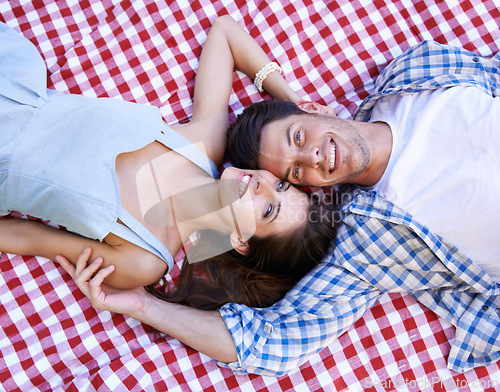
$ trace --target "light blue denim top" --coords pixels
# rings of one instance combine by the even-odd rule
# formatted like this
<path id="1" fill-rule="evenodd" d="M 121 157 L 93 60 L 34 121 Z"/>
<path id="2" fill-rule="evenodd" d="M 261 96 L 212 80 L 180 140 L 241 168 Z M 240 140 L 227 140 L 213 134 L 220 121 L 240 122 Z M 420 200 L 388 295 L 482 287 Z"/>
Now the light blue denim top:
<path id="1" fill-rule="evenodd" d="M 121 206 L 119 190 L 115 168 L 116 157 L 121 153 L 138 150 L 156 140 L 187 158 L 213 176 L 217 176 L 217 167 L 201 150 L 167 126 L 163 121 L 158 108 L 106 98 L 94 98 L 60 93 L 46 88 L 46 71 L 45 64 L 34 46 L 27 40 L 5 25 L 0 23 L 0 151 L 0 215 L 15 211 L 51 221 L 83 236 L 102 241 L 107 234 L 112 233 L 153 253 L 164 260 L 171 270 L 173 263 L 173 258 L 163 244 L 145 227 Z"/>

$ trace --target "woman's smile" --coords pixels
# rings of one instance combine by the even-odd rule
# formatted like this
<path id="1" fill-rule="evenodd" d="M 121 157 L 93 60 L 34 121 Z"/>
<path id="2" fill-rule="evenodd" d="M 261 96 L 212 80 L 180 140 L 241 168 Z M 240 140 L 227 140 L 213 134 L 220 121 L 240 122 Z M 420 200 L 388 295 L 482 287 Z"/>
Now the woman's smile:
<path id="1" fill-rule="evenodd" d="M 246 192 L 248 188 L 250 182 L 252 178 L 252 176 L 243 172 L 238 176 L 238 181 L 237 185 L 238 187 L 238 195 L 241 199 Z"/>

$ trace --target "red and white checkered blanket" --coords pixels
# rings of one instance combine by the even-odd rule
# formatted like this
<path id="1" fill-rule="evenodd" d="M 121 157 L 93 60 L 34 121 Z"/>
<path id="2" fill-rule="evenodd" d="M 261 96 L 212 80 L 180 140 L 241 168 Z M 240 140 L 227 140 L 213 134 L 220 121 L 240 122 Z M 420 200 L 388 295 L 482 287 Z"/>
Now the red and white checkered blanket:
<path id="1" fill-rule="evenodd" d="M 280 0 L 179 0 L 67 0 L 0 0 L 0 18 L 34 42 L 47 63 L 50 87 L 61 91 L 93 96 L 108 96 L 160 106 L 166 122 L 181 122 L 190 117 L 195 73 L 202 45 L 213 20 L 219 15 L 230 14 L 251 33 L 271 56 L 279 62 L 289 83 L 301 96 L 333 106 L 341 117 L 348 117 L 369 93 L 380 70 L 397 55 L 424 38 L 464 47 L 485 56 L 497 52 L 500 44 L 500 0 L 414 0 L 358 0 L 352 1 Z M 411 296 L 387 295 L 345 334 L 298 369 L 284 377 L 236 376 L 229 370 L 219 368 L 214 361 L 171 338 L 148 334 L 149 327 L 127 317 L 93 309 L 65 272 L 52 261 L 41 258 L 0 254 L 0 389 L 7 391 L 387 391 L 500 391 L 500 363 L 475 369 L 462 375 L 446 369 L 446 358 L 454 328 L 419 304 Z M 231 120 L 246 104 L 263 99 L 248 78 L 241 74 L 235 76 L 230 108 Z"/>

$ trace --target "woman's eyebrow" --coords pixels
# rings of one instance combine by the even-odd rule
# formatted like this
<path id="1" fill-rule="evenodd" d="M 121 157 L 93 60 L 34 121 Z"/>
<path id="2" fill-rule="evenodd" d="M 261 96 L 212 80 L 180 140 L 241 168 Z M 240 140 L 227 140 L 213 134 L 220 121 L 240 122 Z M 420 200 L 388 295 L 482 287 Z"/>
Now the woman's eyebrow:
<path id="1" fill-rule="evenodd" d="M 274 216 L 270 222 L 271 223 L 277 218 L 280 212 L 281 206 L 281 202 L 278 202 L 278 206 L 277 206 L 275 215 Z"/>

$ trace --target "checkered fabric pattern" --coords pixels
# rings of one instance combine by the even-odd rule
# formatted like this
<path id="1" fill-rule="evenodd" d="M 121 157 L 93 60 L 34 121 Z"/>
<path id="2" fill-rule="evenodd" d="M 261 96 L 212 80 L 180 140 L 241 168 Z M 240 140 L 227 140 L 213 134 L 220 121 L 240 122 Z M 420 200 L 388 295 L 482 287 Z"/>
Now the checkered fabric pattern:
<path id="1" fill-rule="evenodd" d="M 23 34 L 35 44 L 47 63 L 50 87 L 61 91 L 93 96 L 107 96 L 161 107 L 166 122 L 184 122 L 191 116 L 194 78 L 201 47 L 212 21 L 219 15 L 230 14 L 249 31 L 280 66 L 293 89 L 305 98 L 333 106 L 341 117 L 348 117 L 373 89 L 375 78 L 393 58 L 421 40 L 430 39 L 462 47 L 485 56 L 498 52 L 500 43 L 500 0 L 457 0 L 441 1 L 421 0 L 329 1 L 301 0 L 284 1 L 134 0 L 67 0 L 0 0 L 0 19 Z M 219 368 L 214 361 L 171 338 L 148 333 L 149 327 L 124 316 L 94 310 L 64 271 L 48 259 L 2 254 L 0 260 L 0 390 L 11 391 L 392 391 L 500 391 L 500 364 L 495 364 L 459 374 L 446 369 L 446 358 L 454 328 L 410 297 L 397 294 L 385 295 L 345 334 L 297 369 L 283 377 L 236 376 L 230 370 Z M 263 98 L 249 79 L 238 73 L 234 80 L 234 91 L 230 104 L 231 120 L 244 106 Z"/>

